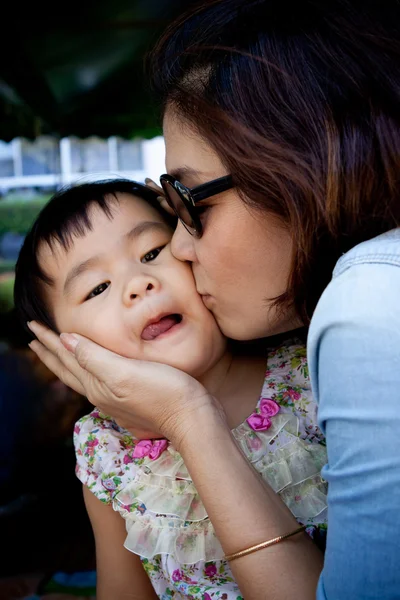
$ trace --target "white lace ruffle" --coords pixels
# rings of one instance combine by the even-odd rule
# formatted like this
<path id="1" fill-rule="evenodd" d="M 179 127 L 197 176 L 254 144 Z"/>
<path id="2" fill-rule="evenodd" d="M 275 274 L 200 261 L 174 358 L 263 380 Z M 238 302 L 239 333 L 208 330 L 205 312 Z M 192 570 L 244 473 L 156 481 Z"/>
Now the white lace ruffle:
<path id="1" fill-rule="evenodd" d="M 124 547 L 137 554 L 149 559 L 159 554 L 170 554 L 181 564 L 193 564 L 199 561 L 214 561 L 223 558 L 223 552 L 210 520 L 181 457 L 173 447 L 169 446 L 157 460 L 146 459 L 133 481 L 114 497 L 113 507 L 125 518 L 128 535 Z M 326 450 L 323 445 L 306 442 L 298 437 L 298 418 L 292 413 L 279 413 L 271 418 L 272 424 L 268 430 L 256 432 L 245 422 L 232 432 L 238 444 L 246 456 L 263 478 L 279 495 L 297 519 L 305 524 L 324 511 L 327 507 L 326 486 L 319 474 L 322 467 L 326 462 Z M 271 451 L 271 446 L 281 431 L 286 444 Z"/>
<path id="2" fill-rule="evenodd" d="M 150 559 L 159 554 L 167 554 L 172 556 L 181 564 L 194 564 L 200 561 L 219 560 L 223 558 L 224 554 L 211 522 L 208 518 L 201 521 L 188 523 L 180 519 L 146 513 L 143 515 L 131 513 L 124 516 L 128 533 L 124 545 L 127 549 L 145 558 Z"/>
<path id="3" fill-rule="evenodd" d="M 118 493 L 115 499 L 120 506 L 131 507 L 135 502 L 145 506 L 147 510 L 154 514 L 163 515 L 167 517 L 176 517 L 184 522 L 188 521 L 192 522 L 201 521 L 207 518 L 207 514 L 194 485 L 190 480 L 176 480 L 168 476 L 162 476 L 150 472 L 149 468 L 142 468 L 138 472 L 135 478 L 125 489 Z"/>

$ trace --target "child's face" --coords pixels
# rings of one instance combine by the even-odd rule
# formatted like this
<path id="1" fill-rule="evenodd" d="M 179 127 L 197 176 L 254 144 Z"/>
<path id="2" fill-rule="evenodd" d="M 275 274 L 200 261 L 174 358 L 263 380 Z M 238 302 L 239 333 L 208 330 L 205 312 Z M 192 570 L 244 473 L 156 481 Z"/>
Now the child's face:
<path id="1" fill-rule="evenodd" d="M 108 218 L 96 205 L 91 212 L 92 229 L 83 236 L 74 238 L 73 245 L 67 251 L 57 244 L 53 252 L 44 243 L 39 250 L 39 263 L 55 284 L 46 287 L 45 297 L 59 331 L 78 333 L 113 351 L 126 357 L 165 363 L 181 369 L 194 376 L 201 376 L 221 357 L 225 349 L 225 340 L 212 317 L 197 293 L 190 265 L 173 258 L 169 244 L 172 232 L 159 213 L 144 201 L 128 194 L 118 194 L 118 202 L 111 204 L 112 218 Z"/>

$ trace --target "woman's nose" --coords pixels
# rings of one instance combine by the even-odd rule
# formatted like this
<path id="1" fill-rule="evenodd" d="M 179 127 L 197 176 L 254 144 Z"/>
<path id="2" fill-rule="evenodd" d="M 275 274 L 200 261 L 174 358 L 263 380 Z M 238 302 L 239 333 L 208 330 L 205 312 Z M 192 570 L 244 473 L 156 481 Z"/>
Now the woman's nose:
<path id="1" fill-rule="evenodd" d="M 171 242 L 171 251 L 173 255 L 179 260 L 184 261 L 195 262 L 194 238 L 192 235 L 191 236 L 179 220 L 178 224 L 173 235 Z"/>
<path id="2" fill-rule="evenodd" d="M 160 287 L 159 281 L 153 277 L 145 275 L 137 275 L 130 279 L 125 288 L 123 296 L 124 305 L 130 306 L 134 302 L 136 302 L 150 294 L 152 294 L 158 291 Z"/>

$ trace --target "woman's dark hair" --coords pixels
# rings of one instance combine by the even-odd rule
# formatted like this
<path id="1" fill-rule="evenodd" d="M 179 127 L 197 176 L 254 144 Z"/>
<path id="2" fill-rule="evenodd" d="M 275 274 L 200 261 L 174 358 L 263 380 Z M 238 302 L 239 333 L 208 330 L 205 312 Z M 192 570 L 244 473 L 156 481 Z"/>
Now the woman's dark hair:
<path id="1" fill-rule="evenodd" d="M 266 212 L 272 211 L 288 225 L 295 244 L 290 284 L 287 292 L 276 300 L 278 304 L 293 304 L 305 321 L 309 319 L 340 255 L 358 243 L 400 225 L 400 4 L 395 0 L 307 0 L 295 2 L 284 0 L 210 0 L 192 9 L 168 28 L 150 57 L 153 85 L 165 108 L 169 106 L 213 147 L 230 173 L 244 201 Z"/>
<path id="2" fill-rule="evenodd" d="M 51 285 L 52 281 L 40 265 L 38 260 L 39 248 L 42 243 L 47 243 L 51 249 L 57 243 L 67 251 L 73 243 L 74 238 L 84 236 L 86 232 L 92 230 L 90 210 L 94 205 L 100 208 L 108 217 L 112 219 L 112 204 L 117 203 L 117 193 L 129 194 L 143 199 L 159 212 L 167 222 L 174 226 L 176 221 L 163 211 L 157 199 L 158 193 L 150 188 L 133 181 L 122 179 L 114 179 L 103 181 L 79 184 L 64 188 L 55 194 L 41 211 L 25 239 L 18 258 L 15 271 L 14 302 L 17 313 L 23 324 L 31 320 L 37 320 L 56 331 L 56 327 L 53 318 L 44 298 L 44 284 Z"/>

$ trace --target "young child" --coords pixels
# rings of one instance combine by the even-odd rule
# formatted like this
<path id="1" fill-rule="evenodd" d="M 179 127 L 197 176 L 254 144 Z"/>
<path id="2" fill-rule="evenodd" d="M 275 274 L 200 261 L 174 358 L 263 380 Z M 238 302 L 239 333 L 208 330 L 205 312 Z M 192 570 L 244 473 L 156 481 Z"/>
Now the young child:
<path id="1" fill-rule="evenodd" d="M 82 184 L 65 190 L 54 196 L 38 217 L 22 248 L 16 270 L 15 297 L 16 305 L 24 320 L 38 320 L 58 331 L 76 332 L 126 357 L 169 364 L 197 378 L 222 404 L 238 444 L 253 466 L 281 497 L 301 524 L 307 525 L 309 534 L 320 540 L 326 526 L 326 488 L 319 474 L 326 458 L 323 436 L 316 425 L 316 407 L 312 400 L 304 347 L 298 340 L 289 341 L 269 352 L 268 359 L 233 355 L 212 316 L 197 293 L 190 265 L 174 258 L 170 250 L 171 224 L 157 202 L 157 193 L 143 185 L 123 180 Z M 98 578 L 98 600 L 130 598 L 175 598 L 238 600 L 241 596 L 202 502 L 180 455 L 165 439 L 139 439 L 117 425 L 114 420 L 95 409 L 75 425 L 77 475 L 83 484 L 85 501 L 95 534 Z"/>

